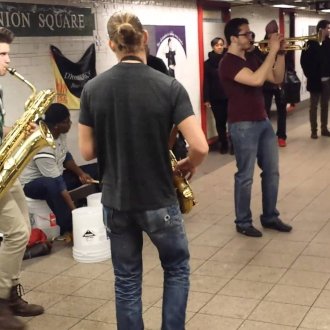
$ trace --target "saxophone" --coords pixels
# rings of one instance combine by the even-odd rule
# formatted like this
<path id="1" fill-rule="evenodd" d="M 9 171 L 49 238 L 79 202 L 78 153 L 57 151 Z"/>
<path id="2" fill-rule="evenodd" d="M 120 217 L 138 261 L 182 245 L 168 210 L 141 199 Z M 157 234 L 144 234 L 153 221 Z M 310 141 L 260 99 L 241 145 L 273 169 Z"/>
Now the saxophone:
<path id="1" fill-rule="evenodd" d="M 196 200 L 195 200 L 193 192 L 189 183 L 187 179 L 182 176 L 183 175 L 174 174 L 173 177 L 173 182 L 176 190 L 177 196 L 179 203 L 181 212 L 185 214 L 190 212 L 193 206 L 197 204 Z M 174 170 L 178 162 L 175 156 L 171 150 L 169 150 L 172 169 L 173 170 Z"/>
<path id="2" fill-rule="evenodd" d="M 37 93 L 35 87 L 21 75 L 17 73 L 15 69 L 8 68 L 9 73 L 25 83 L 32 89 L 32 93 L 25 103 L 25 112 L 14 124 L 10 132 L 6 135 L 0 148 L 0 199 L 7 192 L 24 168 L 33 157 L 37 151 L 46 146 L 50 146 L 55 147 L 55 145 L 53 137 L 45 123 L 41 121 L 38 129 L 28 136 L 27 128 L 28 128 L 30 122 L 34 122 L 44 114 L 52 102 L 56 94 L 50 90 L 42 90 Z"/>

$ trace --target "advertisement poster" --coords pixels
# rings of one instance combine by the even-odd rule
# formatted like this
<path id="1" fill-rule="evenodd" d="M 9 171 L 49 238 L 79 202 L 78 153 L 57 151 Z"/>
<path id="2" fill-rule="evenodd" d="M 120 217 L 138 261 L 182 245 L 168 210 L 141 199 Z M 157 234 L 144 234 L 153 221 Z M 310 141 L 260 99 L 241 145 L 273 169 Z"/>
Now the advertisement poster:
<path id="1" fill-rule="evenodd" d="M 149 35 L 149 45 L 150 53 L 162 59 L 168 68 L 169 74 L 179 80 L 183 77 L 187 69 L 186 67 L 187 63 L 186 45 L 185 26 L 154 26 L 148 25 L 143 27 L 148 31 Z"/>

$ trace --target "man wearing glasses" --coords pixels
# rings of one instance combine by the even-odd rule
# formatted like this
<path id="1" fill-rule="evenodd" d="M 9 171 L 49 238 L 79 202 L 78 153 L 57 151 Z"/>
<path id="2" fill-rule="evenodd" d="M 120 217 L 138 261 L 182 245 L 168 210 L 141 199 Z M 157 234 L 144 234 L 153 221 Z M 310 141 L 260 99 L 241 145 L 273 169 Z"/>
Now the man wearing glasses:
<path id="1" fill-rule="evenodd" d="M 282 222 L 279 217 L 279 213 L 276 208 L 279 180 L 278 160 L 277 139 L 271 124 L 266 114 L 262 86 L 266 80 L 279 85 L 283 80 L 285 68 L 284 52 L 281 48 L 283 43 L 283 38 L 277 33 L 272 34 L 269 43 L 270 50 L 262 65 L 256 56 L 245 57 L 245 53 L 250 47 L 252 33 L 249 28 L 249 21 L 244 18 L 234 18 L 226 24 L 224 32 L 228 46 L 228 51 L 219 67 L 219 74 L 229 101 L 228 110 L 229 131 L 232 138 L 238 171 L 235 175 L 235 195 L 236 231 L 244 235 L 255 237 L 261 237 L 262 233 L 252 225 L 252 216 L 250 205 L 254 168 L 256 159 L 261 170 L 262 196 L 263 211 L 260 219 L 263 227 L 284 232 L 290 232 L 292 227 Z"/>

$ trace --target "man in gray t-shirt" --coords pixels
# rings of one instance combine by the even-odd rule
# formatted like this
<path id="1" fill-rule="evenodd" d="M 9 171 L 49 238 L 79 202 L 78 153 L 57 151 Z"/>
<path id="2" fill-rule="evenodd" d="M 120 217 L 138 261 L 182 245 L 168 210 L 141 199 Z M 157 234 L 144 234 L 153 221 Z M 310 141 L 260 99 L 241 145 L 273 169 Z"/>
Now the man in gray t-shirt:
<path id="1" fill-rule="evenodd" d="M 105 213 L 104 219 L 110 237 L 113 267 L 115 275 L 117 329 L 126 329 L 143 330 L 141 293 L 142 279 L 142 261 L 143 231 L 147 234 L 158 250 L 164 273 L 163 316 L 161 329 L 184 330 L 186 305 L 189 288 L 189 250 L 182 216 L 178 204 L 174 188 L 168 148 L 170 132 L 174 124 L 178 126 L 190 146 L 188 156 L 179 162 L 176 170 L 189 177 L 204 158 L 209 148 L 204 135 L 195 118 L 187 92 L 178 81 L 147 66 L 146 61 L 145 46 L 147 42 L 147 34 L 136 15 L 120 12 L 113 15 L 108 22 L 108 33 L 110 37 L 110 47 L 115 53 L 120 63 L 86 83 L 81 98 L 81 111 L 79 121 L 79 144 L 83 157 L 87 160 L 97 157 L 100 167 L 100 176 L 103 184 L 102 197 Z"/>

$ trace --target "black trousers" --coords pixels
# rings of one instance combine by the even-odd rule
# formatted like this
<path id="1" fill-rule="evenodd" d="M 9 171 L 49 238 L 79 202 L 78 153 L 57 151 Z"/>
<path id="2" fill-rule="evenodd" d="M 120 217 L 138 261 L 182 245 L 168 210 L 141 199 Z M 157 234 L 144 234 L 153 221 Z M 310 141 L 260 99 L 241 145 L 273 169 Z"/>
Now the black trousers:
<path id="1" fill-rule="evenodd" d="M 226 99 L 222 99 L 224 100 L 219 100 L 216 102 L 211 103 L 211 106 L 213 114 L 215 119 L 216 127 L 219 139 L 219 142 L 224 145 L 228 144 L 227 139 L 227 112 L 228 100 Z"/>
<path id="2" fill-rule="evenodd" d="M 279 88 L 273 88 L 275 89 L 265 90 L 263 91 L 265 103 L 265 106 L 268 117 L 270 118 L 271 107 L 273 96 L 275 97 L 275 101 L 277 112 L 277 130 L 276 135 L 280 138 L 285 139 L 287 138 L 286 133 L 286 114 L 287 116 L 286 107 L 286 102 L 285 102 L 283 90 Z"/>

